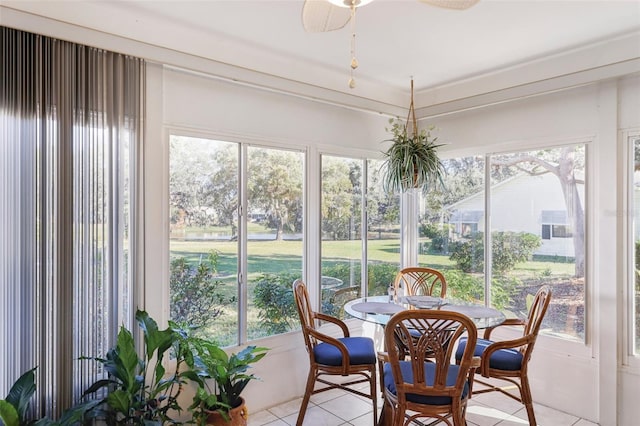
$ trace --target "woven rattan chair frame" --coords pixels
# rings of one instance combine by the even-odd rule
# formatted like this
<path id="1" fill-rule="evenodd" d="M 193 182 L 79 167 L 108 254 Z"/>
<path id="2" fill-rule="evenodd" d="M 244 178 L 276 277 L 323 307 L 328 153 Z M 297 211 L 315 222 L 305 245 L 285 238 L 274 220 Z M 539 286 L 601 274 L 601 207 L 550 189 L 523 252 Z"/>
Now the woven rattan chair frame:
<path id="1" fill-rule="evenodd" d="M 371 399 L 373 407 L 373 424 L 377 425 L 377 400 L 376 377 L 376 363 L 359 365 L 353 365 L 349 363 L 349 356 L 346 346 L 337 339 L 322 333 L 316 329 L 316 321 L 324 321 L 334 324 L 340 328 L 344 337 L 349 337 L 349 331 L 345 323 L 334 317 L 313 311 L 306 286 L 302 280 L 296 280 L 293 284 L 293 293 L 301 324 L 302 332 L 309 357 L 310 367 L 303 399 L 297 419 L 296 426 L 302 426 L 310 398 L 312 395 L 334 389 L 341 389 L 357 395 Z M 342 355 L 342 365 L 338 366 L 324 365 L 316 362 L 314 354 L 314 347 L 321 343 L 328 343 L 338 348 Z M 351 380 L 338 383 L 324 379 L 324 376 L 356 376 Z M 359 391 L 349 386 L 369 382 L 370 386 L 369 394 Z M 316 383 L 323 383 L 324 387 L 314 389 Z"/>
<path id="2" fill-rule="evenodd" d="M 489 341 L 493 330 L 502 326 L 523 326 L 523 336 L 516 339 L 496 342 L 488 346 L 482 354 L 480 368 L 475 371 L 484 377 L 503 380 L 512 384 L 519 392 L 519 396 L 512 393 L 513 386 L 497 386 L 478 378 L 477 373 L 474 377 L 474 382 L 482 384 L 485 388 L 478 390 L 473 390 L 473 394 L 479 394 L 496 391 L 508 396 L 524 404 L 528 416 L 529 424 L 533 426 L 537 425 L 534 412 L 533 403 L 528 376 L 528 366 L 541 325 L 550 303 L 552 292 L 549 286 L 544 285 L 538 290 L 531 307 L 527 319 L 508 319 L 498 326 L 485 329 L 483 338 Z M 501 349 L 517 349 L 523 356 L 521 370 L 501 370 L 490 367 L 490 357 L 494 352 Z"/>
<path id="3" fill-rule="evenodd" d="M 479 358 L 473 356 L 473 350 L 477 337 L 477 330 L 472 320 L 461 314 L 453 312 L 433 310 L 408 310 L 395 314 L 385 327 L 385 341 L 387 352 L 378 354 L 380 380 L 383 381 L 384 363 L 390 363 L 396 391 L 395 395 L 383 385 L 384 403 L 384 422 L 394 426 L 407 425 L 420 418 L 434 418 L 449 425 L 458 426 L 466 425 L 465 418 L 466 407 L 470 392 L 463 396 L 464 386 L 469 380 L 469 373 L 479 365 Z M 452 365 L 452 353 L 455 348 L 457 340 L 465 334 L 472 345 L 467 347 L 460 361 L 458 375 L 454 385 L 446 385 L 447 374 Z M 431 405 L 408 400 L 406 395 L 432 397 L 451 397 L 451 403 L 444 405 Z M 403 381 L 400 364 L 404 360 L 400 355 L 402 351 L 407 351 L 415 383 L 407 383 Z M 424 382 L 424 373 L 426 364 L 435 365 L 435 375 L 432 386 Z"/>
<path id="4" fill-rule="evenodd" d="M 399 271 L 395 279 L 394 286 L 397 294 L 400 286 L 404 287 L 404 292 L 406 296 L 419 295 L 425 295 L 444 298 L 446 295 L 447 286 L 445 277 L 441 272 L 435 269 L 424 267 L 408 267 Z"/>
<path id="5" fill-rule="evenodd" d="M 334 314 L 340 319 L 344 319 L 346 314 L 344 310 L 344 305 L 348 302 L 356 298 L 360 297 L 361 286 L 351 286 L 349 287 L 341 288 L 336 290 L 330 298 L 330 302 L 335 306 Z"/>

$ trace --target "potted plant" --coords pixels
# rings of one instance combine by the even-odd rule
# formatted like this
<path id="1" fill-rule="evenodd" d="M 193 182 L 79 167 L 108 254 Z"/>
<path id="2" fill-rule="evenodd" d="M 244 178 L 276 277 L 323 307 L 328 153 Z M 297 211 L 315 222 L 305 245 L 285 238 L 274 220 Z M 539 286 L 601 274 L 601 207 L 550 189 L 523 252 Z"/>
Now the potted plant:
<path id="1" fill-rule="evenodd" d="M 17 426 L 26 424 L 26 414 L 31 399 L 36 390 L 34 368 L 22 374 L 12 386 L 8 394 L 5 399 L 0 400 L 0 422 L 6 426 Z"/>
<path id="2" fill-rule="evenodd" d="M 247 411 L 241 394 L 250 380 L 257 379 L 254 375 L 246 373 L 250 365 L 262 359 L 266 354 L 267 348 L 251 346 L 229 356 L 225 351 L 215 344 L 204 339 L 191 340 L 193 355 L 188 361 L 195 375 L 198 386 L 192 404 L 189 408 L 194 414 L 194 419 L 198 425 L 206 425 L 245 426 L 247 422 Z"/>
<path id="3" fill-rule="evenodd" d="M 440 145 L 435 144 L 437 137 L 431 137 L 432 126 L 427 129 L 418 130 L 413 101 L 413 79 L 411 85 L 411 100 L 408 119 L 403 123 L 397 119 L 390 119 L 391 128 L 385 129 L 391 132 L 393 136 L 389 141 L 393 143 L 384 154 L 385 160 L 383 166 L 384 170 L 383 185 L 387 192 L 403 192 L 415 188 L 419 188 L 425 193 L 435 185 L 442 185 L 442 178 L 444 174 L 444 168 L 437 154 L 437 149 Z M 412 126 L 411 133 L 407 128 L 410 118 Z"/>
<path id="4" fill-rule="evenodd" d="M 93 419 L 106 422 L 107 424 L 160 425 L 167 422 L 176 423 L 169 415 L 171 410 L 181 411 L 177 399 L 190 373 L 184 367 L 187 344 L 186 333 L 181 332 L 174 327 L 160 330 L 154 320 L 144 311 L 137 310 L 136 319 L 143 333 L 143 348 L 138 352 L 132 333 L 122 326 L 119 332 L 115 347 L 109 350 L 104 358 L 86 357 L 80 358 L 98 361 L 108 374 L 107 378 L 98 380 L 84 392 L 83 397 L 98 393 L 99 398 L 85 402 L 75 409 L 83 412 L 85 420 Z M 172 350 L 175 356 L 175 370 L 167 375 L 163 362 Z"/>
<path id="5" fill-rule="evenodd" d="M 74 408 L 65 410 L 58 421 L 54 421 L 46 417 L 35 420 L 27 418 L 30 402 L 36 390 L 35 377 L 35 373 L 36 367 L 22 374 L 14 383 L 5 399 L 0 400 L 0 425 L 9 426 L 56 426 L 77 425 L 82 423 L 82 413 Z"/>

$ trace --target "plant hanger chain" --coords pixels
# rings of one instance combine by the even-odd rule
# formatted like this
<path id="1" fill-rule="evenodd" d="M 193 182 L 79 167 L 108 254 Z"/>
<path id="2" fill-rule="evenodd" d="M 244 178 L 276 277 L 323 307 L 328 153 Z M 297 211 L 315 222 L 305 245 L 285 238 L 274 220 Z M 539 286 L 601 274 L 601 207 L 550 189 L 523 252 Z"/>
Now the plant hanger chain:
<path id="1" fill-rule="evenodd" d="M 414 81 L 411 77 L 411 86 L 410 105 L 407 120 L 405 127 L 408 126 L 410 119 L 411 119 L 413 135 L 414 137 L 418 136 L 418 131 L 417 122 L 415 114 L 414 101 Z"/>

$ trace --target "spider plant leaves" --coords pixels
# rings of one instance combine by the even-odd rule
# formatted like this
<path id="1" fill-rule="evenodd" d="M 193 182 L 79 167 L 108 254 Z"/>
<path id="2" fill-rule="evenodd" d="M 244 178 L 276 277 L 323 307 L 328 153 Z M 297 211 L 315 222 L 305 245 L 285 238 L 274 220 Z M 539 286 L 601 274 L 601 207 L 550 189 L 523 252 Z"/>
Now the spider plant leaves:
<path id="1" fill-rule="evenodd" d="M 443 176 L 445 172 L 437 151 L 441 144 L 436 144 L 437 138 L 432 138 L 429 131 L 416 132 L 413 136 L 409 136 L 405 126 L 400 126 L 395 123 L 391 130 L 395 137 L 388 140 L 393 143 L 384 154 L 385 158 L 383 165 L 383 186 L 386 192 L 403 192 L 415 188 L 420 188 L 424 194 L 436 186 L 443 186 Z"/>

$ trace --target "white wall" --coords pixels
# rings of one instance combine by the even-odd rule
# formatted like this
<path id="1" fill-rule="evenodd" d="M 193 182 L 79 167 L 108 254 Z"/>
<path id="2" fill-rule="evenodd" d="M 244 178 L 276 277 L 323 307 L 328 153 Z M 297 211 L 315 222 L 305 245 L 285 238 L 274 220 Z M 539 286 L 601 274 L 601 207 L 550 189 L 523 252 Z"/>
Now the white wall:
<path id="1" fill-rule="evenodd" d="M 164 90 L 163 103 L 165 110 L 164 125 L 201 129 L 223 135 L 235 135 L 244 140 L 255 138 L 260 141 L 285 143 L 295 147 L 330 145 L 374 151 L 380 151 L 383 147 L 380 142 L 388 136 L 383 132 L 388 119 L 384 116 L 347 109 L 279 93 L 267 91 L 174 70 L 166 70 L 164 74 Z"/>

